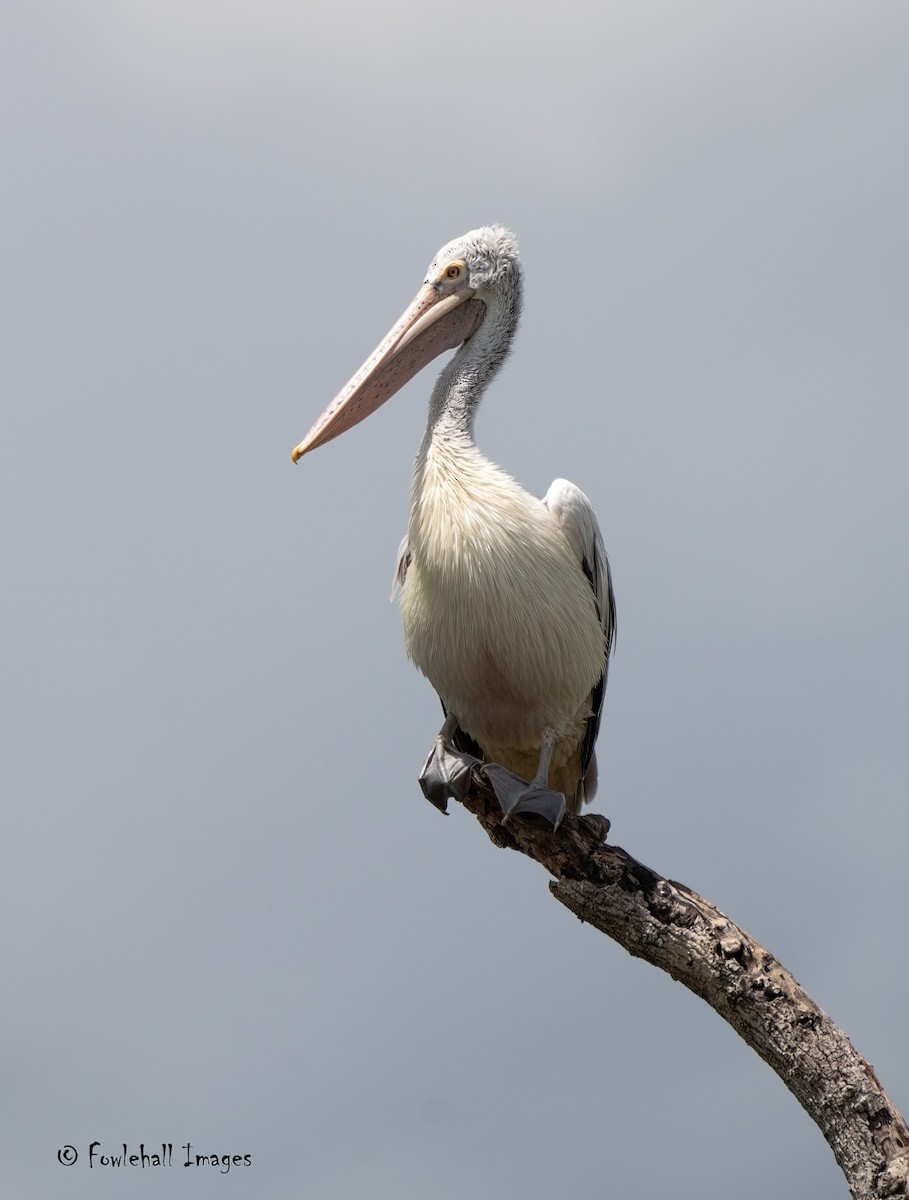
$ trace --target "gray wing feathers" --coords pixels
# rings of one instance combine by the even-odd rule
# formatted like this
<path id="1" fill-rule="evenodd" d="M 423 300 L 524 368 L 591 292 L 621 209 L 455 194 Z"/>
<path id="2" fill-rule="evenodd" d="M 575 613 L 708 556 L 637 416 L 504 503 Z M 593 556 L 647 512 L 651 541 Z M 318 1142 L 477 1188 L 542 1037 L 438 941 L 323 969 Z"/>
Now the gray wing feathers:
<path id="1" fill-rule="evenodd" d="M 594 509 L 586 495 L 570 481 L 556 479 L 542 501 L 559 524 L 591 585 L 605 637 L 604 672 L 591 693 L 591 710 L 582 747 L 582 768 L 584 772 L 578 804 L 592 799 L 597 787 L 597 768 L 594 746 L 599 729 L 610 655 L 614 647 L 616 628 L 616 610 L 609 561 Z"/>
<path id="2" fill-rule="evenodd" d="M 570 481 L 558 478 L 553 483 L 542 501 L 557 521 L 578 559 L 592 586 L 597 607 L 606 637 L 606 663 L 613 647 L 615 631 L 615 607 L 610 568 L 604 543 L 594 509 L 586 495 Z"/>

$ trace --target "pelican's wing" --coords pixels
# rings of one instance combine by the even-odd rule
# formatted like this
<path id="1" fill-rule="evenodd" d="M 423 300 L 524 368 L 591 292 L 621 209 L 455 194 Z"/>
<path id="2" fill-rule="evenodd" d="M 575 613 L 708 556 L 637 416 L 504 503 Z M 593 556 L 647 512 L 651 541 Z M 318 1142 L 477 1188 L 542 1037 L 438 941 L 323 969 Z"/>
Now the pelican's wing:
<path id="1" fill-rule="evenodd" d="M 593 507 L 585 494 L 568 480 L 556 479 L 542 501 L 559 524 L 591 585 L 605 637 L 603 672 L 591 695 L 591 711 L 581 749 L 581 766 L 584 777 L 583 786 L 587 801 L 592 798 L 596 788 L 596 765 L 594 747 L 599 729 L 610 655 L 614 646 L 616 630 L 616 610 L 610 568 L 601 531 Z"/>
<path id="2" fill-rule="evenodd" d="M 396 564 L 392 582 L 391 600 L 394 600 L 399 590 L 403 588 L 407 572 L 411 559 L 408 536 L 405 535 L 399 546 Z"/>

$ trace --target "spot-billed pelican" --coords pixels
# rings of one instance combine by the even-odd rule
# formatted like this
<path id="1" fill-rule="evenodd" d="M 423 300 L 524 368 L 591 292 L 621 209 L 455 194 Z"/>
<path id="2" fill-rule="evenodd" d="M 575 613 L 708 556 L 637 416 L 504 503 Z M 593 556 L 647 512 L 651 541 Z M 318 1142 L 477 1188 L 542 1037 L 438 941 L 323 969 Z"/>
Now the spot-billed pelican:
<path id="1" fill-rule="evenodd" d="M 441 352 L 459 347 L 436 381 L 430 400 L 427 427 L 414 467 L 408 532 L 400 550 L 397 572 L 407 653 L 438 691 L 447 717 L 419 777 L 424 794 L 444 811 L 449 798 L 466 795 L 473 769 L 482 765 L 506 814 L 529 810 L 543 814 L 557 827 L 567 807 L 574 814 L 596 791 L 596 763 L 594 751 L 615 628 L 615 608 L 609 566 L 596 516 L 588 498 L 568 480 L 556 479 L 541 503 L 480 452 L 473 439 L 474 418 L 482 395 L 509 353 L 522 307 L 522 272 L 515 235 L 498 225 L 478 229 L 449 243 L 436 256 L 413 302 L 292 453 L 293 461 L 359 423 Z"/>

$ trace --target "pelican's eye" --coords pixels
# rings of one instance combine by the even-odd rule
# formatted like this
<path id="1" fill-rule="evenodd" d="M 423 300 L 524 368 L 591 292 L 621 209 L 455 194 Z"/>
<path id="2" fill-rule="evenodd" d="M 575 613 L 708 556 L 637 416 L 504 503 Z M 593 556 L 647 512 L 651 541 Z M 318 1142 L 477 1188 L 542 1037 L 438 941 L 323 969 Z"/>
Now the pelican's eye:
<path id="1" fill-rule="evenodd" d="M 450 260 L 447 264 L 440 267 L 437 278 L 440 283 L 460 286 L 461 282 L 466 283 L 468 278 L 468 271 L 466 262 L 462 259 Z"/>

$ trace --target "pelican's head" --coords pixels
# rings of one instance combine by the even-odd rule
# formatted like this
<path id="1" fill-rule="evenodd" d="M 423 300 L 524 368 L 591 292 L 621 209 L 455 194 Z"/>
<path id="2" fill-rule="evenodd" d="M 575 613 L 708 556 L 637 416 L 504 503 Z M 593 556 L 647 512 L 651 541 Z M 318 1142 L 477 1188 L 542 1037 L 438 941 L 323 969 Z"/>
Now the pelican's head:
<path id="1" fill-rule="evenodd" d="M 448 243 L 434 257 L 418 295 L 358 371 L 330 403 L 305 438 L 291 453 L 294 461 L 362 421 L 403 386 L 437 355 L 461 345 L 474 334 L 486 317 L 487 305 L 503 295 L 517 296 L 520 284 L 520 267 L 516 236 L 501 225 L 484 226 Z"/>
<path id="2" fill-rule="evenodd" d="M 473 294 L 489 297 L 512 288 L 520 272 L 520 265 L 517 240 L 514 234 L 502 225 L 493 225 L 479 228 L 451 241 L 438 252 L 430 264 L 425 283 L 443 283 L 447 279 L 472 290 Z"/>

